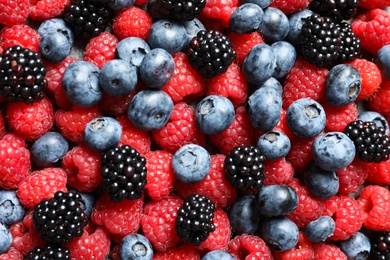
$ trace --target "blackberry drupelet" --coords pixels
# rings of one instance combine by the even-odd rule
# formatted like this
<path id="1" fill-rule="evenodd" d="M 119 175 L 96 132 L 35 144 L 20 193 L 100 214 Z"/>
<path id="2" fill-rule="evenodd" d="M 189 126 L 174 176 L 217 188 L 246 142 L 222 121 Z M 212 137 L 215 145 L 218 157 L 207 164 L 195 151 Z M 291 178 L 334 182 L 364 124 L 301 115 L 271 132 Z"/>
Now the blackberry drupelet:
<path id="1" fill-rule="evenodd" d="M 390 233 L 389 231 L 386 231 L 382 232 L 375 232 L 375 234 L 370 237 L 371 245 L 371 251 L 368 259 L 373 260 L 386 260 L 390 259 Z"/>
<path id="2" fill-rule="evenodd" d="M 340 63 L 346 62 L 350 62 L 354 60 L 359 57 L 360 53 L 360 45 L 361 47 L 360 39 L 353 33 L 352 28 L 350 24 L 346 22 L 342 22 L 336 25 L 338 27 L 340 31 L 341 41 L 340 47 L 338 53 L 339 53 L 339 57 L 338 58 Z"/>
<path id="3" fill-rule="evenodd" d="M 118 202 L 127 199 L 131 200 L 140 198 L 142 194 L 147 181 L 147 176 L 146 161 L 145 157 L 141 156 L 137 150 L 127 145 L 123 145 L 112 149 L 101 155 L 101 165 L 100 172 L 103 178 L 102 186 L 104 191 L 108 193 L 114 202 Z"/>
<path id="4" fill-rule="evenodd" d="M 71 258 L 69 249 L 62 247 L 50 245 L 45 245 L 47 246 L 40 246 L 36 247 L 27 254 L 26 258 L 23 259 L 27 260 L 70 260 Z"/>
<path id="5" fill-rule="evenodd" d="M 301 54 L 305 60 L 319 67 L 324 67 L 331 68 L 338 59 L 338 53 L 341 43 L 341 36 L 339 28 L 336 25 L 330 18 L 321 16 L 315 13 L 305 18 L 302 27 L 300 35 L 298 36 L 299 48 Z"/>
<path id="6" fill-rule="evenodd" d="M 12 102 L 21 101 L 29 104 L 35 101 L 40 100 L 44 97 L 44 93 L 47 83 L 45 78 L 46 70 L 38 53 L 30 50 L 30 49 L 19 46 L 13 46 L 4 50 L 0 57 L 0 95 Z"/>
<path id="7" fill-rule="evenodd" d="M 182 207 L 180 207 L 177 214 L 176 225 L 176 229 L 177 233 L 182 240 L 193 244 L 198 246 L 204 241 L 208 238 L 209 234 L 215 230 L 214 222 L 214 218 L 215 206 L 209 198 L 205 196 L 197 194 L 194 194 L 184 200 Z"/>
<path id="8" fill-rule="evenodd" d="M 379 162 L 388 160 L 390 152 L 390 141 L 389 137 L 385 133 L 385 129 L 382 127 L 378 127 L 374 122 L 370 121 L 364 122 L 361 120 L 357 120 L 349 123 L 344 130 L 344 133 L 354 142 L 356 149 L 356 154 L 361 160 L 369 162 Z"/>
<path id="9" fill-rule="evenodd" d="M 309 5 L 309 9 L 318 14 L 327 17 L 332 18 L 335 22 L 339 22 L 343 20 L 349 20 L 356 12 L 357 7 L 360 0 L 313 0 Z"/>
<path id="10" fill-rule="evenodd" d="M 82 196 L 76 191 L 71 191 L 67 192 L 57 191 L 52 199 L 44 199 L 34 207 L 33 214 L 33 223 L 41 238 L 54 245 L 62 245 L 83 234 L 84 230 L 83 228 L 88 224 L 88 219 L 82 207 Z"/>
<path id="11" fill-rule="evenodd" d="M 238 146 L 233 148 L 227 157 L 225 158 L 224 165 L 226 179 L 238 190 L 244 192 L 251 189 L 259 189 L 262 187 L 264 178 L 264 168 L 265 156 L 261 154 L 260 150 L 254 146 Z"/>
<path id="12" fill-rule="evenodd" d="M 191 41 L 188 48 L 187 53 L 189 59 L 189 63 L 197 70 L 206 78 L 211 78 L 223 73 L 224 73 L 234 60 L 236 56 L 236 52 L 235 52 L 231 42 L 227 37 L 220 32 L 215 30 L 200 30 L 197 34 Z"/>
<path id="13" fill-rule="evenodd" d="M 182 21 L 189 21 L 194 19 L 202 10 L 205 6 L 207 0 L 193 0 L 189 1 L 185 0 L 160 0 L 155 2 L 156 3 L 160 12 L 162 16 L 167 18 Z"/>

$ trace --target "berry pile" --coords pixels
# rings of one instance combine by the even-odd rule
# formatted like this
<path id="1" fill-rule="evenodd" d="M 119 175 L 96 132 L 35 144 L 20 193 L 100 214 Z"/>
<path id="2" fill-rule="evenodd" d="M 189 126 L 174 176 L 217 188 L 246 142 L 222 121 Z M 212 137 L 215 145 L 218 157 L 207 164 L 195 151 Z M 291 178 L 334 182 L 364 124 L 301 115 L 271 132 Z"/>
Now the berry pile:
<path id="1" fill-rule="evenodd" d="M 108 260 L 135 259 L 188 259 L 192 260 L 297 259 L 317 260 L 346 259 L 389 259 L 390 241 L 390 8 L 389 1 L 337 0 L 189 0 L 0 0 L 0 215 L 0 259 L 85 259 Z"/>

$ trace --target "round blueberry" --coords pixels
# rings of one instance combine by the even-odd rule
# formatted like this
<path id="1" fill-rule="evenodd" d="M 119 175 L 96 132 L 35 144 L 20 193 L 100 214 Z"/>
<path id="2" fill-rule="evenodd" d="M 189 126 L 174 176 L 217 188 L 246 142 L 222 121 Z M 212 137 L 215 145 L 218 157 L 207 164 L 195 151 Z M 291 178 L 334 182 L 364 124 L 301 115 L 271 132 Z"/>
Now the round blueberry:
<path id="1" fill-rule="evenodd" d="M 147 42 L 142 39 L 138 37 L 128 37 L 119 41 L 116 47 L 115 52 L 115 56 L 116 58 L 124 60 L 128 62 L 132 65 L 137 68 L 137 72 L 143 60 L 143 59 L 148 52 L 150 51 L 150 47 Z"/>
<path id="2" fill-rule="evenodd" d="M 204 148 L 198 145 L 194 144 L 188 144 L 183 146 L 175 152 L 171 162 L 173 170 L 177 179 L 185 183 L 194 183 L 202 181 L 207 175 L 210 169 L 211 160 L 209 152 Z"/>
<path id="3" fill-rule="evenodd" d="M 236 200 L 230 207 L 228 211 L 228 215 L 230 224 L 235 235 L 239 235 L 244 234 L 252 234 L 256 232 L 259 228 L 261 223 L 261 217 L 258 213 L 258 209 L 256 203 L 254 195 L 240 195 Z"/>
<path id="4" fill-rule="evenodd" d="M 314 161 L 313 161 L 305 166 L 304 173 L 304 180 L 311 194 L 320 199 L 327 199 L 337 194 L 339 187 L 339 179 L 337 173 L 334 171 L 330 171 L 324 170 L 317 166 Z"/>
<path id="5" fill-rule="evenodd" d="M 269 7 L 264 10 L 263 20 L 260 26 L 259 31 L 264 38 L 266 42 L 274 42 L 283 40 L 288 34 L 289 30 L 289 21 L 287 17 L 279 8 Z"/>
<path id="6" fill-rule="evenodd" d="M 367 259 L 370 253 L 371 249 L 371 244 L 369 239 L 366 235 L 361 232 L 357 232 L 349 238 L 340 242 L 340 246 L 341 250 L 345 253 L 348 258 L 349 259 L 353 259 L 360 260 Z"/>
<path id="7" fill-rule="evenodd" d="M 185 46 L 189 46 L 188 45 L 192 39 L 196 36 L 198 32 L 202 30 L 206 30 L 205 26 L 203 24 L 199 19 L 195 18 L 194 19 L 187 21 L 183 21 L 182 23 L 186 31 L 187 35 L 187 41 L 185 45 Z"/>
<path id="8" fill-rule="evenodd" d="M 152 246 L 149 240 L 144 236 L 140 234 L 129 234 L 122 239 L 119 246 L 119 253 L 120 259 L 143 260 L 151 260 L 153 257 L 153 251 Z"/>
<path id="9" fill-rule="evenodd" d="M 273 130 L 263 133 L 259 138 L 257 144 L 257 146 L 262 154 L 269 160 L 274 160 L 279 159 L 287 155 L 291 147 L 291 143 L 289 138 L 283 133 L 279 131 Z"/>
<path id="10" fill-rule="evenodd" d="M 274 217 L 265 220 L 262 224 L 260 230 L 260 236 L 268 245 L 272 249 L 276 251 L 286 251 L 291 249 L 295 247 L 298 242 L 299 232 L 298 228 L 294 222 L 289 219 L 285 217 Z"/>
<path id="11" fill-rule="evenodd" d="M 1 222 L 9 226 L 21 220 L 22 220 L 25 215 L 25 209 L 23 205 L 21 204 L 19 199 L 15 191 L 11 190 L 0 190 L 0 222 Z"/>
<path id="12" fill-rule="evenodd" d="M 118 121 L 111 117 L 100 117 L 92 120 L 87 124 L 84 130 L 83 135 L 84 143 L 92 150 L 101 152 L 106 151 L 117 146 L 121 138 L 122 134 L 122 128 Z"/>
<path id="13" fill-rule="evenodd" d="M 299 45 L 299 35 L 301 34 L 301 30 L 302 26 L 304 23 L 304 18 L 305 18 L 313 14 L 313 11 L 312 11 L 308 9 L 305 9 L 294 13 L 289 16 L 289 29 L 290 27 L 287 37 L 289 42 L 293 44 L 294 45 Z"/>
<path id="14" fill-rule="evenodd" d="M 259 6 L 263 9 L 265 9 L 271 4 L 272 0 L 241 0 L 240 2 L 241 4 L 248 3 L 253 3 Z"/>
<path id="15" fill-rule="evenodd" d="M 59 18 L 52 18 L 42 22 L 38 28 L 37 33 L 42 37 L 47 34 L 51 33 L 55 33 L 55 32 L 63 34 L 68 40 L 71 46 L 73 45 L 74 41 L 74 35 L 72 30 L 66 23 L 63 19 Z"/>
<path id="16" fill-rule="evenodd" d="M 367 122 L 372 121 L 379 127 L 383 127 L 381 128 L 385 129 L 385 134 L 388 135 L 390 134 L 390 129 L 389 124 L 386 119 L 383 115 L 377 112 L 373 111 L 363 111 L 358 115 L 358 119 L 364 121 L 362 122 Z"/>
<path id="17" fill-rule="evenodd" d="M 168 121 L 172 113 L 174 104 L 171 97 L 161 90 L 157 90 L 148 89 L 140 91 L 136 94 L 130 102 L 127 112 L 127 115 L 131 122 L 139 129 L 148 131 L 155 130 L 162 128 Z"/>
<path id="18" fill-rule="evenodd" d="M 257 89 L 264 87 L 269 87 L 273 88 L 282 96 L 283 91 L 283 87 L 280 82 L 276 78 L 272 77 L 270 77 L 270 78 L 260 84 L 255 84 L 257 85 L 252 84 L 249 86 L 256 90 Z"/>
<path id="19" fill-rule="evenodd" d="M 39 45 L 40 52 L 43 58 L 48 61 L 52 63 L 58 63 L 64 60 L 69 54 L 72 46 L 69 40 L 63 33 L 59 32 L 54 32 L 52 33 L 47 33 L 40 38 Z"/>
<path id="20" fill-rule="evenodd" d="M 201 259 L 202 260 L 235 260 L 235 259 L 232 255 L 227 252 L 220 250 L 213 250 L 204 255 Z"/>
<path id="21" fill-rule="evenodd" d="M 135 4 L 135 0 L 109 0 L 107 3 L 107 4 L 110 8 L 116 12 L 120 12 L 125 10 L 131 7 Z"/>
<path id="22" fill-rule="evenodd" d="M 251 49 L 245 58 L 242 65 L 242 71 L 248 83 L 253 84 L 260 84 L 270 78 L 274 73 L 276 66 L 276 58 L 270 46 L 266 44 L 257 44 Z"/>
<path id="23" fill-rule="evenodd" d="M 388 45 L 385 45 L 378 50 L 376 57 L 377 64 L 378 64 L 384 76 L 388 79 L 390 79 L 390 44 L 386 44 Z"/>
<path id="24" fill-rule="evenodd" d="M 305 229 L 305 233 L 307 237 L 311 242 L 315 243 L 324 242 L 328 237 L 332 236 L 335 229 L 335 222 L 332 217 L 326 216 L 322 216 L 308 223 Z"/>
<path id="25" fill-rule="evenodd" d="M 88 218 L 91 216 L 92 210 L 94 206 L 96 201 L 95 197 L 91 194 L 87 193 L 80 193 L 80 194 L 82 198 L 82 207 L 84 211 Z"/>
<path id="26" fill-rule="evenodd" d="M 243 34 L 250 33 L 257 30 L 262 22 L 263 17 L 264 13 L 261 7 L 255 4 L 251 3 L 246 3 L 241 5 L 235 10 L 233 12 L 230 17 L 230 29 L 234 32 L 239 34 Z"/>
<path id="27" fill-rule="evenodd" d="M 0 254 L 5 253 L 11 247 L 12 243 L 12 235 L 10 231 L 8 226 L 2 222 L 0 222 Z"/>
<path id="28" fill-rule="evenodd" d="M 269 186 L 264 186 L 260 189 L 256 195 L 256 200 L 257 206 L 261 215 L 270 217 L 271 216 L 279 216 L 286 215 L 294 211 L 298 205 L 298 198 L 297 194 L 293 188 L 287 185 L 267 185 Z"/>
<path id="29" fill-rule="evenodd" d="M 272 50 L 276 58 L 276 65 L 273 77 L 280 79 L 286 76 L 290 71 L 295 63 L 297 56 L 297 54 L 294 46 L 288 42 L 286 41 L 277 41 L 271 45 Z"/>

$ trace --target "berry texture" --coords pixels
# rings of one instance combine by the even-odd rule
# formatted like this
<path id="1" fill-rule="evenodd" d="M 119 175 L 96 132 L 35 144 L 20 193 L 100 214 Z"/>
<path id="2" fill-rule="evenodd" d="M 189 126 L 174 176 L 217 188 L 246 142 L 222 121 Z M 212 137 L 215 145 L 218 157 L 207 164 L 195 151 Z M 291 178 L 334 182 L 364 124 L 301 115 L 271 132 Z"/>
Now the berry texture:
<path id="1" fill-rule="evenodd" d="M 1 30 L 1 39 L 0 41 L 2 49 L 5 50 L 10 47 L 13 47 L 18 45 L 24 48 L 28 48 L 32 51 L 37 52 L 39 51 L 39 47 L 40 35 L 31 27 L 25 24 L 19 24 L 11 27 L 8 27 Z"/>
<path id="2" fill-rule="evenodd" d="M 10 3 L 4 0 L 5 1 L 1 1 L 0 16 L 0 24 L 7 27 L 12 27 L 13 25 L 22 24 L 26 21 L 29 15 L 29 1 L 23 0 L 13 1 L 15 2 Z"/>
<path id="3" fill-rule="evenodd" d="M 261 257 L 265 260 L 273 259 L 271 251 L 266 244 L 260 237 L 246 234 L 242 234 L 233 238 L 233 239 L 229 241 L 228 246 L 228 252 L 237 259 L 244 259 L 252 257 L 257 257 L 257 256 Z"/>
<path id="4" fill-rule="evenodd" d="M 103 66 L 107 61 L 114 59 L 115 55 L 115 49 L 119 41 L 116 36 L 108 32 L 102 32 L 97 36 L 90 39 L 86 47 L 85 52 L 82 59 L 96 65 L 101 70 Z"/>
<path id="5" fill-rule="evenodd" d="M 138 37 L 144 40 L 147 38 L 148 31 L 152 24 L 152 19 L 148 13 L 140 8 L 135 6 L 133 6 L 118 14 L 113 22 L 113 30 L 116 36 L 121 40 L 128 37 Z"/>

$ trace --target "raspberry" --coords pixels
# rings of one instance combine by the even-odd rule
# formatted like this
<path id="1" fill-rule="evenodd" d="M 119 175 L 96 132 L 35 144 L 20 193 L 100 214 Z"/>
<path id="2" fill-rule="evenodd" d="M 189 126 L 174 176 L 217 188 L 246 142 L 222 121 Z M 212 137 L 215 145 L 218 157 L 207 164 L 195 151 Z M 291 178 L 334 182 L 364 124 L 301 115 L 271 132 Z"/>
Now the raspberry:
<path id="1" fill-rule="evenodd" d="M 161 150 L 156 150 L 145 154 L 146 161 L 147 175 L 147 183 L 145 187 L 147 193 L 151 199 L 157 201 L 169 195 L 172 190 L 173 190 L 175 181 L 175 175 L 171 166 L 171 162 L 173 155 L 167 151 Z"/>
<path id="2" fill-rule="evenodd" d="M 286 110 L 282 109 L 281 112 L 280 118 L 278 123 L 277 124 L 272 130 L 279 131 L 287 135 L 288 136 L 290 140 L 295 136 L 289 128 L 287 124 L 286 117 Z M 262 133 L 258 135 L 260 136 Z"/>
<path id="3" fill-rule="evenodd" d="M 317 243 L 313 245 L 315 253 L 314 260 L 336 260 L 334 259 L 341 260 L 347 260 L 347 256 L 342 252 L 340 248 L 333 244 L 327 243 Z"/>
<path id="4" fill-rule="evenodd" d="M 42 21 L 53 18 L 58 17 L 60 17 L 64 12 L 65 8 L 69 3 L 70 5 L 70 0 L 39 0 L 36 4 L 31 6 L 30 11 L 30 17 L 35 20 Z"/>
<path id="5" fill-rule="evenodd" d="M 294 137 L 293 139 L 290 139 L 291 143 L 291 147 L 289 153 L 287 154 L 287 158 L 288 160 L 292 165 L 297 172 L 302 173 L 305 166 L 312 160 L 313 160 L 312 149 L 312 144 L 316 138 L 316 137 L 309 139 L 302 139 L 298 137 Z"/>
<path id="6" fill-rule="evenodd" d="M 101 69 L 106 62 L 115 58 L 115 48 L 119 41 L 116 36 L 108 32 L 103 32 L 95 37 L 90 39 L 86 47 L 84 54 L 83 60 L 90 62 L 95 65 Z"/>
<path id="7" fill-rule="evenodd" d="M 27 104 L 21 101 L 17 102 L 9 103 L 7 107 L 7 121 L 12 130 L 18 134 L 25 139 L 29 141 L 35 140 L 47 132 L 51 129 L 54 123 L 54 108 L 51 100 L 46 97 L 31 104 Z"/>
<path id="8" fill-rule="evenodd" d="M 40 36 L 34 29 L 29 26 L 24 24 L 16 25 L 9 27 L 3 28 L 0 32 L 0 43 L 1 47 L 5 50 L 10 47 L 19 45 L 24 48 L 27 48 L 35 52 L 39 52 L 39 46 Z"/>
<path id="9" fill-rule="evenodd" d="M 334 131 L 339 132 L 343 132 L 348 123 L 352 121 L 356 121 L 358 117 L 358 110 L 356 105 L 357 104 L 353 102 L 345 106 L 337 107 L 334 106 L 325 101 L 322 104 L 322 105 L 325 111 L 326 117 L 326 131 L 330 132 Z"/>
<path id="10" fill-rule="evenodd" d="M 29 0 L 19 0 L 13 1 L 5 0 L 1 0 L 0 3 L 0 25 L 2 25 L 6 27 L 12 27 L 13 25 L 22 24 L 26 21 L 29 15 Z"/>
<path id="11" fill-rule="evenodd" d="M 377 51 L 382 47 L 390 42 L 390 16 L 385 10 L 379 9 L 371 9 L 359 15 L 352 23 L 352 28 L 353 32 L 357 35 L 361 42 L 361 47 L 366 50 L 370 52 L 371 54 L 376 55 Z"/>
<path id="12" fill-rule="evenodd" d="M 227 252 L 237 259 L 256 259 L 269 260 L 273 259 L 271 251 L 267 245 L 260 237 L 253 235 L 246 234 L 242 234 L 233 238 L 229 241 L 228 246 Z"/>
<path id="13" fill-rule="evenodd" d="M 141 6 L 149 2 L 147 1 L 149 0 L 135 0 L 135 3 L 134 4 L 138 6 Z"/>
<path id="14" fill-rule="evenodd" d="M 258 32 L 254 32 L 246 34 L 238 34 L 234 32 L 229 32 L 228 37 L 230 40 L 236 53 L 236 58 L 235 62 L 239 65 L 241 65 L 249 52 L 255 45 L 265 43 L 263 39 L 259 33 Z"/>
<path id="15" fill-rule="evenodd" d="M 293 167 L 289 161 L 287 161 L 284 157 L 276 160 L 266 160 L 264 166 L 264 185 L 282 184 L 286 184 L 290 182 L 292 179 L 295 172 L 294 168 Z"/>
<path id="16" fill-rule="evenodd" d="M 297 245 L 292 249 L 288 250 L 284 252 L 274 252 L 274 254 L 277 259 L 284 260 L 310 260 L 314 258 L 315 251 L 314 250 L 313 245 L 302 230 L 299 233 L 299 237 Z"/>
<path id="17" fill-rule="evenodd" d="M 102 178 L 99 171 L 101 163 L 100 160 L 100 153 L 93 151 L 86 146 L 80 145 L 72 148 L 62 159 L 62 166 L 67 175 L 68 181 L 68 185 L 72 186 L 80 192 L 91 192 L 99 186 L 102 181 Z"/>
<path id="18" fill-rule="evenodd" d="M 146 153 L 150 152 L 151 142 L 149 132 L 138 129 L 137 127 L 133 125 L 127 116 L 128 115 L 124 115 L 117 118 L 118 121 L 122 127 L 122 136 L 120 141 L 118 145 L 122 145 L 126 144 L 134 148 L 142 155 L 146 154 Z"/>
<path id="19" fill-rule="evenodd" d="M 201 13 L 203 15 L 206 17 L 215 19 L 219 19 L 224 27 L 228 28 L 229 26 L 230 17 L 231 15 L 238 6 L 240 1 L 236 0 L 228 0 L 224 1 L 214 0 L 206 0 L 206 4 Z"/>
<path id="20" fill-rule="evenodd" d="M 156 252 L 153 256 L 153 260 L 180 260 L 184 259 L 189 260 L 199 260 L 200 256 L 198 252 L 195 247 L 189 244 L 182 244 L 177 247 L 171 248 L 167 250 L 162 252 Z"/>
<path id="21" fill-rule="evenodd" d="M 273 0 L 270 5 L 272 7 L 280 9 L 280 10 L 286 14 L 289 14 L 300 11 L 306 8 L 312 0 Z"/>
<path id="22" fill-rule="evenodd" d="M 146 203 L 144 209 L 144 213 L 141 219 L 141 227 L 144 235 L 146 236 L 153 246 L 155 250 L 160 251 L 164 251 L 175 246 L 181 242 L 180 238 L 176 232 L 175 226 L 177 215 L 178 210 L 183 205 L 183 201 L 180 197 L 176 196 L 169 196 L 157 201 L 153 201 Z"/>
<path id="23" fill-rule="evenodd" d="M 360 1 L 359 2 L 359 6 L 364 8 L 367 9 L 384 8 L 388 7 L 389 3 L 388 0 L 362 0 Z"/>
<path id="24" fill-rule="evenodd" d="M 368 175 L 367 171 L 364 165 L 365 165 L 360 159 L 356 158 L 355 158 L 353 162 L 346 167 L 342 169 L 337 171 L 337 174 L 339 178 L 339 193 L 345 195 L 358 191 L 360 187 L 365 181 Z"/>
<path id="25" fill-rule="evenodd" d="M 368 174 L 367 179 L 370 183 L 375 184 L 390 184 L 390 160 L 389 160 L 378 163 L 365 163 L 364 169 L 365 168 Z"/>
<path id="26" fill-rule="evenodd" d="M 24 258 L 23 254 L 13 247 L 11 247 L 4 253 L 0 255 L 0 260 L 23 260 Z"/>
<path id="27" fill-rule="evenodd" d="M 131 92 L 130 94 L 121 96 L 113 96 L 105 92 L 104 91 L 102 99 L 99 101 L 98 105 L 101 111 L 102 112 L 109 115 L 117 116 L 122 115 L 126 113 L 130 102 L 134 96 L 135 92 Z"/>
<path id="28" fill-rule="evenodd" d="M 0 140 L 4 135 L 6 130 L 5 127 L 5 123 L 4 118 L 0 112 Z"/>
<path id="29" fill-rule="evenodd" d="M 380 86 L 380 87 L 373 96 L 369 99 L 368 103 L 370 110 L 373 110 L 377 112 L 385 115 L 390 114 L 390 79 L 383 78 L 383 80 Z"/>
<path id="30" fill-rule="evenodd" d="M 135 6 L 133 6 L 119 13 L 114 20 L 113 25 L 113 30 L 115 34 L 120 40 L 129 37 L 139 37 L 146 40 L 147 38 L 148 31 L 152 24 L 152 19 L 149 14 L 145 11 Z"/>

